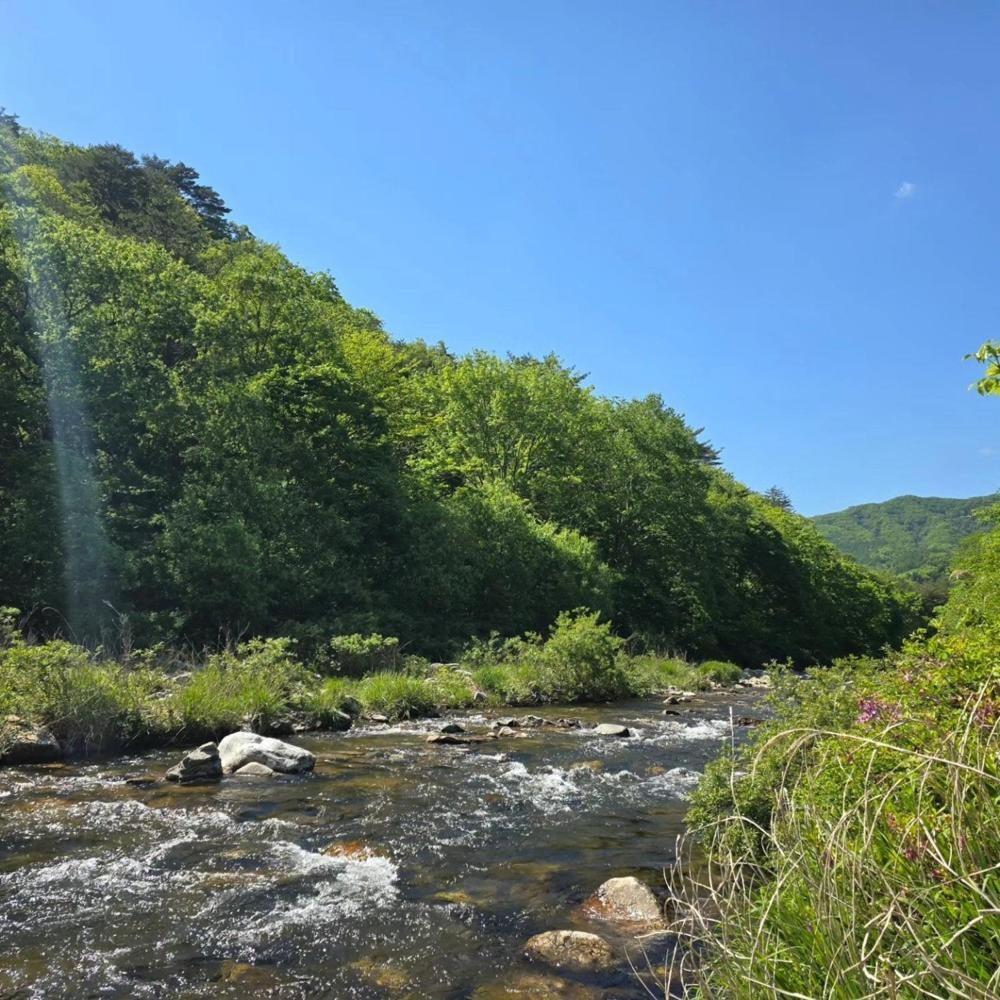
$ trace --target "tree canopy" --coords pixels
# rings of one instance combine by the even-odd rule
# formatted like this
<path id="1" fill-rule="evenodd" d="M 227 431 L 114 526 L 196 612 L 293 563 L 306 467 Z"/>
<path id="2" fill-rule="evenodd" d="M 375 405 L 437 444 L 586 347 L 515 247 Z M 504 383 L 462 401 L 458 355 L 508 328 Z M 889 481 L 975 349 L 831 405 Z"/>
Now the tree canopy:
<path id="1" fill-rule="evenodd" d="M 347 304 L 329 274 L 307 272 L 230 220 L 223 199 L 190 167 L 108 145 L 77 147 L 21 127 L 14 116 L 0 114 L 0 602 L 31 611 L 35 626 L 99 636 L 102 614 L 126 614 L 141 638 L 203 641 L 225 631 L 312 637 L 369 630 L 407 636 L 420 650 L 443 655 L 470 636 L 544 629 L 561 611 L 581 607 L 604 611 L 620 629 L 665 646 L 748 661 L 790 657 L 803 663 L 846 653 L 868 653 L 900 640 L 914 624 L 915 601 L 894 583 L 839 553 L 775 491 L 757 496 L 720 469 L 717 451 L 660 397 L 605 399 L 557 357 L 453 356 L 444 346 L 395 340 L 370 311 Z"/>

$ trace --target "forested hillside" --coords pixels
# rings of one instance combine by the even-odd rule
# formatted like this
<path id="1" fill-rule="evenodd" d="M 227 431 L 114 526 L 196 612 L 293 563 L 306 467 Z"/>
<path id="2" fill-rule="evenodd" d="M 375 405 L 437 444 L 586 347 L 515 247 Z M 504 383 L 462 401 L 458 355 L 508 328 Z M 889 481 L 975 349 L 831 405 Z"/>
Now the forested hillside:
<path id="1" fill-rule="evenodd" d="M 974 514 L 996 502 L 996 497 L 976 497 L 965 499 L 901 496 L 885 502 L 860 505 L 837 512 L 812 518 L 822 536 L 864 565 L 898 575 L 925 588 L 945 589 L 948 570 L 961 543 L 968 536 L 985 528 Z"/>
<path id="2" fill-rule="evenodd" d="M 190 167 L 108 145 L 80 148 L 23 128 L 6 115 L 0 131 L 0 602 L 30 612 L 33 628 L 95 638 L 108 623 L 126 621 L 134 640 L 208 641 L 229 633 L 290 635 L 306 643 L 340 633 L 378 631 L 403 637 L 416 650 L 442 655 L 470 636 L 546 629 L 562 610 L 585 606 L 606 613 L 623 634 L 641 633 L 659 645 L 753 662 L 775 657 L 807 662 L 896 644 L 914 625 L 914 600 L 889 581 L 841 555 L 810 522 L 751 492 L 722 470 L 712 447 L 657 395 L 625 401 L 601 397 L 578 372 L 554 357 L 453 356 L 445 346 L 395 340 L 371 312 L 347 304 L 329 274 L 307 272 L 230 220 L 223 200 Z"/>

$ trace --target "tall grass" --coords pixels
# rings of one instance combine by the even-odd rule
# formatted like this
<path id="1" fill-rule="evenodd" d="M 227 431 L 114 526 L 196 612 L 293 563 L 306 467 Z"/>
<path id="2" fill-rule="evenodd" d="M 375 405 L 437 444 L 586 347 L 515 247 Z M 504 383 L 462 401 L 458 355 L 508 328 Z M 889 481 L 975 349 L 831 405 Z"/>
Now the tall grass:
<path id="1" fill-rule="evenodd" d="M 842 729 L 785 723 L 767 734 L 747 755 L 731 757 L 714 777 L 730 782 L 730 809 L 696 807 L 693 817 L 705 821 L 680 843 L 678 854 L 687 863 L 670 877 L 675 900 L 673 931 L 688 946 L 678 949 L 674 974 L 688 978 L 703 998 L 793 997 L 862 1000 L 899 997 L 994 998 L 1000 995 L 1000 776 L 995 682 L 991 680 L 935 718 L 914 719 L 903 700 L 875 702 L 863 692 L 855 702 L 855 719 Z M 743 794 L 740 785 L 753 787 L 764 774 L 771 783 L 769 816 L 757 809 L 760 789 Z"/>
<path id="2" fill-rule="evenodd" d="M 351 636 L 330 645 L 338 657 L 338 670 L 346 664 L 353 670 L 391 658 L 399 669 L 370 671 L 361 676 L 319 676 L 296 659 L 291 639 L 259 639 L 207 653 L 200 662 L 191 657 L 182 673 L 157 667 L 157 651 L 116 661 L 59 640 L 32 646 L 9 626 L 0 628 L 0 718 L 13 713 L 48 726 L 70 753 L 102 752 L 134 742 L 189 742 L 242 729 L 279 732 L 291 725 L 340 728 L 347 724 L 342 715 L 379 714 L 395 720 L 483 703 L 497 705 L 533 705 L 607 700 L 654 694 L 670 687 L 703 688 L 728 665 L 693 666 L 682 661 L 646 655 L 636 659 L 625 654 L 623 643 L 595 613 L 582 610 L 560 615 L 547 638 L 534 635 L 472 643 L 461 664 L 433 665 L 417 657 L 400 656 L 396 638 Z M 325 673 L 331 668 L 326 659 L 313 665 Z M 161 650 L 168 668 L 179 666 Z"/>

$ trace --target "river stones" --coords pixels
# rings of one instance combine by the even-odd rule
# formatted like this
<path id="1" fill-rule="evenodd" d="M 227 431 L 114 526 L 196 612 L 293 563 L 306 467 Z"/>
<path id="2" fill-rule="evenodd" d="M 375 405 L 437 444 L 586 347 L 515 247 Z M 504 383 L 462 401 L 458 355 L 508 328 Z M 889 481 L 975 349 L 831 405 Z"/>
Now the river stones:
<path id="1" fill-rule="evenodd" d="M 626 726 L 617 724 L 607 723 L 603 723 L 595 726 L 594 733 L 599 736 L 605 736 L 625 738 L 631 735 L 630 731 Z"/>
<path id="2" fill-rule="evenodd" d="M 528 734 L 512 727 L 508 726 L 503 726 L 495 729 L 495 735 L 500 738 L 527 738 Z"/>
<path id="3" fill-rule="evenodd" d="M 249 732 L 237 732 L 224 737 L 218 748 L 223 770 L 227 773 L 233 773 L 246 764 L 252 762 L 262 764 L 279 773 L 297 773 L 312 770 L 315 764 L 315 757 L 309 751 L 277 739 Z"/>
<path id="4" fill-rule="evenodd" d="M 174 767 L 167 771 L 166 776 L 168 780 L 185 784 L 220 781 L 223 775 L 223 767 L 218 746 L 214 743 L 209 742 L 202 745 L 188 754 Z"/>
<path id="5" fill-rule="evenodd" d="M 435 744 L 454 745 L 464 744 L 469 740 L 456 732 L 439 732 L 429 734 L 426 738 L 426 742 Z"/>
<path id="6" fill-rule="evenodd" d="M 609 943 L 596 934 L 572 930 L 556 930 L 541 933 L 530 938 L 525 946 L 525 954 L 529 959 L 576 972 L 599 972 L 613 968 L 617 963 L 614 951 Z"/>
<path id="7" fill-rule="evenodd" d="M 0 724 L 0 764 L 27 764 L 50 763 L 63 759 L 63 751 L 56 737 L 46 727 L 31 723 L 15 715 L 9 715 Z"/>
<path id="8" fill-rule="evenodd" d="M 439 728 L 439 732 L 445 734 L 456 734 L 465 732 L 465 727 L 460 723 L 452 721 L 444 724 Z"/>
<path id="9" fill-rule="evenodd" d="M 606 880 L 582 906 L 583 915 L 615 925 L 620 930 L 632 933 L 662 929 L 664 925 L 661 905 L 650 889 L 634 877 L 628 876 Z"/>

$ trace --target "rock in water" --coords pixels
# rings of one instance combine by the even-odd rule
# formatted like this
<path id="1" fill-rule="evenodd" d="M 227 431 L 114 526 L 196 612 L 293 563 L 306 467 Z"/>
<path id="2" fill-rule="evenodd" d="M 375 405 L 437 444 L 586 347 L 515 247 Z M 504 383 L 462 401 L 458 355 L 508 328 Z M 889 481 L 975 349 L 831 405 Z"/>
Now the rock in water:
<path id="1" fill-rule="evenodd" d="M 571 930 L 559 930 L 541 933 L 529 939 L 525 947 L 525 954 L 530 959 L 578 972 L 592 972 L 610 969 L 617 964 L 613 950 L 607 941 L 595 934 Z"/>
<path id="2" fill-rule="evenodd" d="M 634 932 L 663 928 L 663 916 L 660 904 L 650 889 L 633 876 L 608 879 L 583 905 L 584 914 L 616 925 L 623 930 Z"/>
<path id="3" fill-rule="evenodd" d="M 241 776 L 255 776 L 266 777 L 274 775 L 276 772 L 268 766 L 254 761 L 252 761 L 238 768 L 234 773 Z"/>
<path id="4" fill-rule="evenodd" d="M 0 725 L 0 764 L 22 764 L 51 763 L 62 759 L 63 751 L 58 741 L 52 733 L 43 726 L 33 724 L 15 715 L 6 717 Z"/>
<path id="5" fill-rule="evenodd" d="M 438 744 L 455 745 L 463 744 L 467 741 L 455 732 L 440 732 L 429 734 L 426 738 L 426 742 Z"/>
<path id="6" fill-rule="evenodd" d="M 253 762 L 261 764 L 279 773 L 297 773 L 312 770 L 315 764 L 315 757 L 309 751 L 277 739 L 249 732 L 237 732 L 226 736 L 220 743 L 218 748 L 224 773 L 232 773 L 247 764 Z"/>
<path id="7" fill-rule="evenodd" d="M 594 731 L 596 735 L 603 736 L 628 737 L 631 735 L 629 729 L 623 725 L 607 723 L 597 725 Z"/>
<path id="8" fill-rule="evenodd" d="M 202 745 L 188 754 L 174 767 L 165 774 L 168 780 L 186 783 L 212 782 L 222 780 L 223 770 L 219 748 L 216 744 L 210 742 Z"/>
<path id="9" fill-rule="evenodd" d="M 439 732 L 446 734 L 450 734 L 465 733 L 465 727 L 460 723 L 452 721 L 454 722 L 447 722 L 440 727 Z"/>

